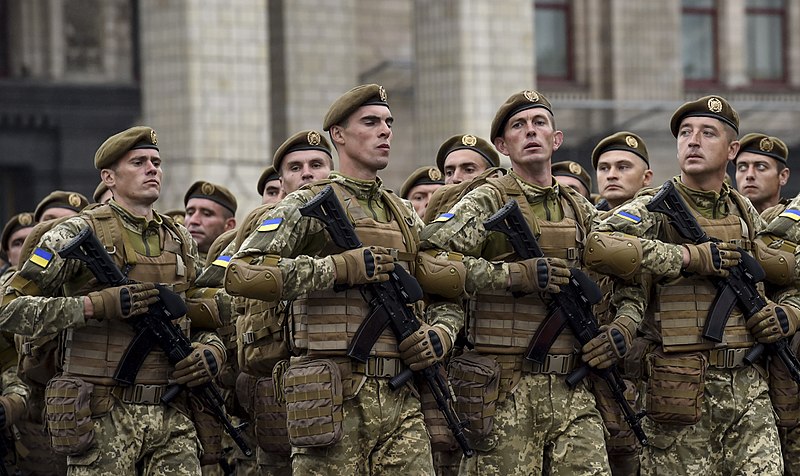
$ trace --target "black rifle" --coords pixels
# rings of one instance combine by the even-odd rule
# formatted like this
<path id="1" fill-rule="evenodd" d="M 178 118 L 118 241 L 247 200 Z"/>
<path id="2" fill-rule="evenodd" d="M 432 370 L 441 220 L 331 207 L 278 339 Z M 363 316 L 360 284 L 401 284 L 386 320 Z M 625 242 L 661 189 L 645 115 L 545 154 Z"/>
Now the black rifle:
<path id="1" fill-rule="evenodd" d="M 156 346 L 160 347 L 173 366 L 190 355 L 194 350 L 190 341 L 172 320 L 185 315 L 186 307 L 181 297 L 161 285 L 156 285 L 160 298 L 157 304 L 150 306 L 147 313 L 125 320 L 135 329 L 136 334 L 119 364 L 114 376 L 121 386 L 131 386 L 142 363 L 150 351 Z M 65 259 L 76 259 L 84 262 L 100 284 L 108 286 L 120 286 L 133 283 L 116 265 L 91 228 L 86 227 L 60 251 L 59 255 Z M 202 404 L 205 409 L 214 415 L 244 454 L 250 457 L 253 453 L 241 435 L 244 424 L 235 427 L 225 413 L 223 396 L 213 383 L 209 382 L 189 389 Z M 168 404 L 184 389 L 185 385 L 171 385 L 161 398 L 161 403 Z"/>
<path id="2" fill-rule="evenodd" d="M 369 303 L 371 312 L 358 328 L 355 336 L 348 349 L 348 356 L 359 362 L 366 363 L 373 345 L 381 334 L 387 327 L 391 328 L 399 343 L 420 328 L 420 323 L 409 305 L 421 299 L 423 294 L 418 282 L 405 269 L 397 265 L 387 282 L 361 285 L 360 289 L 365 301 Z M 299 209 L 302 215 L 320 220 L 325 226 L 334 243 L 339 247 L 347 250 L 358 248 L 362 246 L 353 226 L 329 184 L 308 203 Z M 452 407 L 452 400 L 454 399 L 441 362 L 420 371 L 447 422 L 448 426 L 466 457 L 471 457 L 474 453 L 463 432 L 465 424 L 459 421 Z M 397 389 L 407 382 L 414 374 L 409 368 L 390 380 L 389 384 L 392 389 Z"/>
<path id="3" fill-rule="evenodd" d="M 741 248 L 737 248 L 741 255 L 741 259 L 737 266 L 729 268 L 729 277 L 709 277 L 717 288 L 717 293 L 709 311 L 703 331 L 703 338 L 718 343 L 722 343 L 724 330 L 734 306 L 738 306 L 747 320 L 767 305 L 755 284 L 765 279 L 765 272 L 758 262 L 751 255 Z M 719 242 L 719 240 L 708 236 L 700 226 L 671 180 L 665 183 L 647 206 L 648 211 L 665 214 L 673 228 L 685 239 L 694 244 L 702 244 L 710 241 Z M 786 366 L 795 382 L 800 383 L 800 362 L 789 348 L 788 339 L 784 338 L 768 345 L 769 351 L 777 355 Z M 764 344 L 756 344 L 744 358 L 745 363 L 752 364 L 764 352 Z"/>
<path id="4" fill-rule="evenodd" d="M 571 268 L 569 282 L 561 287 L 561 291 L 552 295 L 553 300 L 547 316 L 537 330 L 526 358 L 530 356 L 536 337 L 544 327 L 548 328 L 544 333 L 551 334 L 554 329 L 558 329 L 556 336 L 568 325 L 582 347 L 600 333 L 599 326 L 591 305 L 599 301 L 601 293 L 595 282 L 579 269 Z M 506 235 L 516 254 L 522 259 L 541 258 L 544 254 L 515 200 L 511 200 L 484 223 L 485 230 L 496 231 Z M 645 416 L 644 412 L 636 413 L 631 407 L 624 395 L 626 385 L 616 366 L 605 369 L 594 369 L 584 364 L 569 375 L 565 381 L 572 389 L 590 372 L 594 372 L 606 382 L 626 421 L 641 444 L 645 446 L 649 443 L 639 422 Z M 544 356 L 549 350 L 549 344 L 544 350 Z M 543 355 L 539 364 L 544 362 Z"/>

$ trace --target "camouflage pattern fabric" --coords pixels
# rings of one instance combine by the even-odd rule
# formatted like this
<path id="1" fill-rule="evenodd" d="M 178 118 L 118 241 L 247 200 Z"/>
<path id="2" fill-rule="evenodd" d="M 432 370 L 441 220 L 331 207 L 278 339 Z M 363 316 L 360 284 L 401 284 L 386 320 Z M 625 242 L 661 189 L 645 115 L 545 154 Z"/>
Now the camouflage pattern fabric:
<path id="1" fill-rule="evenodd" d="M 477 454 L 472 458 L 463 458 L 460 470 L 461 476 L 484 475 L 548 474 L 553 476 L 566 475 L 610 475 L 604 440 L 604 427 L 593 396 L 584 384 L 579 385 L 574 391 L 567 388 L 562 376 L 538 374 L 524 374 L 516 389 L 507 396 L 506 400 L 497 404 L 494 429 L 491 435 L 482 441 L 474 442 Z M 543 473 L 546 466 L 550 472 Z"/>
<path id="2" fill-rule="evenodd" d="M 781 451 L 783 456 L 784 472 L 784 476 L 800 476 L 800 426 L 792 428 L 779 428 L 779 436 L 781 444 Z"/>
<path id="3" fill-rule="evenodd" d="M 290 454 L 267 452 L 258 447 L 257 452 L 257 463 L 256 472 L 247 474 L 255 474 L 267 476 L 292 476 L 292 471 L 291 458 Z"/>
<path id="4" fill-rule="evenodd" d="M 354 475 L 385 475 L 389 476 L 434 475 L 429 437 L 425 427 L 419 401 L 407 386 L 395 391 L 389 388 L 387 378 L 369 378 L 355 397 L 344 401 L 343 406 L 344 413 L 343 424 L 345 436 L 339 443 L 328 447 L 308 448 L 292 448 L 292 474 L 314 476 L 329 475 L 333 476 Z"/>
<path id="5" fill-rule="evenodd" d="M 111 475 L 119 476 L 140 474 L 137 470 L 137 461 L 141 461 L 141 474 L 154 475 L 188 475 L 195 476 L 201 473 L 199 461 L 199 449 L 197 437 L 193 423 L 187 416 L 174 408 L 161 405 L 143 405 L 127 404 L 117 400 L 108 414 L 94 420 L 95 432 L 95 446 L 83 455 L 68 457 L 69 475 L 73 476 L 86 475 Z"/>
<path id="6" fill-rule="evenodd" d="M 783 475 L 783 466 L 778 435 L 765 381 L 754 366 L 730 370 L 709 368 L 706 375 L 702 420 L 693 426 L 657 424 L 648 419 L 643 420 L 643 428 L 650 438 L 650 445 L 642 450 L 642 461 L 641 468 L 643 476 L 668 475 L 736 474 L 749 475 Z"/>

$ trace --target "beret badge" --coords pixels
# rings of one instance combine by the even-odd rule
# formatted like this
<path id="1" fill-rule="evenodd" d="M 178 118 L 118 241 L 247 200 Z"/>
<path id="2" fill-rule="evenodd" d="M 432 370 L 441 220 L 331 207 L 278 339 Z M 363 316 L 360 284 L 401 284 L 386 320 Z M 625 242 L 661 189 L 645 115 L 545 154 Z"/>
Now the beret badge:
<path id="1" fill-rule="evenodd" d="M 215 190 L 215 186 L 209 183 L 205 183 L 201 186 L 201 190 L 204 195 L 210 195 L 214 194 Z"/>
<path id="2" fill-rule="evenodd" d="M 630 147 L 635 149 L 638 148 L 639 144 L 636 138 L 630 135 L 627 135 L 625 139 L 626 144 Z"/>
<path id="3" fill-rule="evenodd" d="M 312 146 L 316 146 L 320 144 L 320 136 L 318 132 L 314 131 L 310 131 L 307 135 L 307 140 L 308 144 Z"/>
<path id="4" fill-rule="evenodd" d="M 576 163 L 573 162 L 569 164 L 569 171 L 574 174 L 580 174 L 581 172 L 581 167 Z"/>
<path id="5" fill-rule="evenodd" d="M 153 145 L 157 145 L 158 143 L 157 135 L 155 131 L 151 129 L 150 134 L 150 140 Z"/>
<path id="6" fill-rule="evenodd" d="M 535 102 L 534 103 L 539 101 L 539 97 L 537 93 L 533 91 L 529 90 L 525 90 L 523 93 L 524 97 L 531 102 Z"/>
<path id="7" fill-rule="evenodd" d="M 474 135 L 467 134 L 462 137 L 461 141 L 463 145 L 470 147 L 474 147 L 477 143 L 477 139 Z"/>
<path id="8" fill-rule="evenodd" d="M 77 196 L 79 195 L 73 193 L 68 196 L 68 203 L 73 207 L 79 207 L 81 203 L 81 198 Z"/>
<path id="9" fill-rule="evenodd" d="M 28 226 L 32 224 L 33 222 L 33 218 L 31 214 L 29 213 L 24 213 L 19 216 L 18 220 L 21 226 Z"/>
<path id="10" fill-rule="evenodd" d="M 720 99 L 716 97 L 712 97 L 708 100 L 707 104 L 709 111 L 713 112 L 714 113 L 719 113 L 722 111 L 723 107 L 722 103 Z"/>
<path id="11" fill-rule="evenodd" d="M 442 177 L 441 172 L 436 168 L 430 168 L 428 171 L 428 175 L 431 180 L 437 181 L 441 179 Z"/>
<path id="12" fill-rule="evenodd" d="M 379 86 L 379 96 L 381 100 L 385 102 L 387 99 L 387 94 L 385 89 L 383 86 Z"/>
<path id="13" fill-rule="evenodd" d="M 759 149 L 764 152 L 771 152 L 773 149 L 774 145 L 773 141 L 770 138 L 766 137 L 761 139 L 759 143 Z"/>

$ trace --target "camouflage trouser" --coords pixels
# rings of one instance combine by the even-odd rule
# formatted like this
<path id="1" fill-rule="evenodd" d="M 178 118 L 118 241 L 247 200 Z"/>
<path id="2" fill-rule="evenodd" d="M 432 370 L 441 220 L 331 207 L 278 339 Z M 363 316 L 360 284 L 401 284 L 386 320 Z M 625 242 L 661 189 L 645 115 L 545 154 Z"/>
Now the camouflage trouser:
<path id="1" fill-rule="evenodd" d="M 435 451 L 433 454 L 434 467 L 436 476 L 457 476 L 459 472 L 460 463 L 463 453 L 460 447 L 451 451 Z"/>
<path id="2" fill-rule="evenodd" d="M 16 445 L 17 461 L 17 467 L 23 474 L 32 476 L 47 475 L 67 475 L 67 457 L 53 453 L 50 443 L 50 438 L 42 423 L 34 421 L 29 418 L 18 422 L 14 425 L 18 431 L 19 440 Z"/>
<path id="3" fill-rule="evenodd" d="M 161 405 L 151 405 L 129 404 L 116 400 L 110 412 L 94 420 L 95 438 L 93 447 L 82 455 L 68 457 L 68 475 L 108 475 L 121 476 L 138 474 L 136 469 L 138 461 L 142 475 L 200 475 L 200 470 L 198 441 L 193 423 L 187 416 L 174 408 Z"/>
<path id="4" fill-rule="evenodd" d="M 643 420 L 643 427 L 649 438 L 650 445 L 642 449 L 641 470 L 643 475 L 760 475 L 783 475 L 783 466 L 777 429 L 765 379 L 752 367 L 731 370 L 708 368 L 706 376 L 702 417 L 698 423 L 690 425 L 658 424 L 647 418 Z"/>
<path id="5" fill-rule="evenodd" d="M 785 468 L 784 476 L 800 476 L 800 426 L 792 428 L 779 428 L 779 431 Z"/>
<path id="6" fill-rule="evenodd" d="M 292 472 L 291 457 L 290 453 L 276 452 L 267 452 L 258 447 L 257 456 L 257 460 L 258 464 L 256 473 L 251 473 L 267 476 L 291 476 Z"/>
<path id="7" fill-rule="evenodd" d="M 417 476 L 434 474 L 429 437 L 424 422 L 419 400 L 406 386 L 394 392 L 389 387 L 387 378 L 368 378 L 356 397 L 344 401 L 343 439 L 333 446 L 314 448 L 292 448 L 292 469 L 294 475 L 330 475 L 334 476 L 353 475 L 388 475 Z"/>
<path id="8" fill-rule="evenodd" d="M 515 390 L 507 395 L 506 400 L 497 404 L 494 427 L 491 435 L 481 441 L 474 442 L 476 453 L 475 457 L 461 459 L 460 475 L 493 475 L 542 474 L 546 463 L 551 475 L 610 475 L 605 443 L 604 427 L 593 396 L 583 383 L 575 391 L 568 389 L 563 376 L 524 374 Z"/>

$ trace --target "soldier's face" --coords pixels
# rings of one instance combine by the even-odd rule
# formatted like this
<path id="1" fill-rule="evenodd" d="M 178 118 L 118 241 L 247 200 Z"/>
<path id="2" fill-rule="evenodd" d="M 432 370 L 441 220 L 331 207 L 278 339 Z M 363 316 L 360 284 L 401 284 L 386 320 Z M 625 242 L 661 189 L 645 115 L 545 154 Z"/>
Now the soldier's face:
<path id="1" fill-rule="evenodd" d="M 274 179 L 266 182 L 263 194 L 262 195 L 262 204 L 272 204 L 276 203 L 280 201 L 284 195 L 281 185 L 280 179 Z"/>
<path id="2" fill-rule="evenodd" d="M 10 266 L 19 267 L 20 254 L 25 240 L 33 230 L 33 227 L 25 227 L 27 228 L 22 228 L 11 234 L 8 241 L 8 249 L 7 254 Z"/>
<path id="3" fill-rule="evenodd" d="M 678 132 L 677 143 L 679 165 L 683 176 L 690 178 L 694 181 L 701 182 L 707 177 L 724 177 L 725 169 L 728 161 L 734 159 L 739 148 L 739 142 L 730 138 L 723 123 L 717 119 L 706 117 L 686 117 L 682 122 Z"/>
<path id="4" fill-rule="evenodd" d="M 74 216 L 78 214 L 78 213 L 70 209 L 58 207 L 54 207 L 45 210 L 40 218 L 40 222 L 44 222 L 59 218 L 66 217 Z"/>
<path id="5" fill-rule="evenodd" d="M 550 161 L 553 153 L 560 147 L 563 141 L 563 132 L 554 129 L 554 121 L 546 109 L 537 107 L 519 112 L 510 118 L 506 124 L 502 136 L 495 139 L 495 145 L 499 151 L 510 158 L 513 164 L 518 166 L 536 163 L 542 164 Z"/>
<path id="6" fill-rule="evenodd" d="M 616 206 L 632 198 L 642 188 L 650 185 L 652 180 L 652 172 L 641 158 L 629 151 L 612 150 L 599 155 L 596 172 L 598 183 L 598 189 L 600 196 L 606 199 L 612 206 Z"/>
<path id="7" fill-rule="evenodd" d="M 298 151 L 292 152 L 284 156 L 280 166 L 280 179 L 283 189 L 286 194 L 294 192 L 302 186 L 327 177 L 331 170 L 331 158 L 322 151 L 311 150 L 309 151 Z"/>
<path id="8" fill-rule="evenodd" d="M 408 200 L 410 200 L 415 210 L 420 217 L 420 218 L 424 217 L 427 207 L 431 197 L 436 190 L 443 185 L 437 184 L 425 184 L 423 185 L 419 185 L 412 187 L 408 194 Z"/>
<path id="9" fill-rule="evenodd" d="M 163 175 L 160 156 L 158 151 L 153 149 L 135 149 L 125 154 L 112 168 L 103 170 L 105 184 L 113 191 L 115 199 L 123 203 L 133 203 L 150 205 L 158 199 Z"/>
<path id="10" fill-rule="evenodd" d="M 187 229 L 197 243 L 199 251 L 204 253 L 208 251 L 215 239 L 225 231 L 232 229 L 235 225 L 235 219 L 230 216 L 226 217 L 226 210 L 219 204 L 211 200 L 203 198 L 191 198 L 187 203 L 184 224 Z"/>
<path id="11" fill-rule="evenodd" d="M 488 167 L 486 160 L 478 153 L 473 150 L 467 149 L 460 149 L 452 152 L 445 158 L 444 167 L 445 184 L 457 184 L 468 181 L 476 177 L 485 171 Z"/>
<path id="12" fill-rule="evenodd" d="M 338 147 L 342 172 L 355 177 L 372 175 L 383 169 L 388 165 L 392 132 L 393 118 L 389 109 L 385 106 L 372 105 L 361 107 L 350 115 L 345 126 L 337 126 L 337 132 L 332 136 Z"/>
<path id="13" fill-rule="evenodd" d="M 784 167 L 779 173 L 778 162 L 773 158 L 751 152 L 742 152 L 737 156 L 735 165 L 736 173 L 736 182 L 738 190 L 759 208 L 760 204 L 771 201 L 780 196 L 781 187 L 787 183 L 789 176 L 789 169 Z"/>

